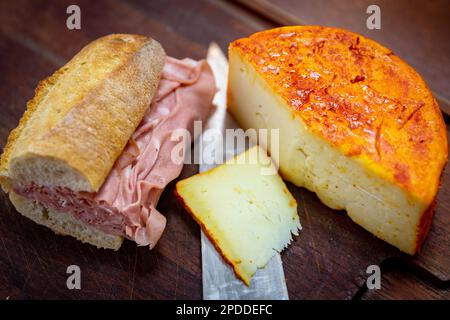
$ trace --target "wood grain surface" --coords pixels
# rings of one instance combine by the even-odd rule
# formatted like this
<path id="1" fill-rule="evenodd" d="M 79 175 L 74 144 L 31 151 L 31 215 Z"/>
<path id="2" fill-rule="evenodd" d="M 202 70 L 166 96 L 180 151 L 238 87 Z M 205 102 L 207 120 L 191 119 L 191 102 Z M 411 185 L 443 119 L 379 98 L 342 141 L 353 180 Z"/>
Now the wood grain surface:
<path id="1" fill-rule="evenodd" d="M 25 108 L 26 101 L 32 97 L 36 84 L 66 62 L 87 43 L 103 35 L 116 32 L 145 34 L 161 42 L 168 54 L 177 57 L 205 58 L 207 45 L 214 40 L 226 51 L 229 42 L 257 31 L 278 26 L 281 22 L 262 14 L 260 9 L 231 1 L 185 0 L 173 1 L 121 1 L 117 0 L 47 1 L 0 1 L 0 148 L 4 145 L 10 130 L 15 127 Z M 167 229 L 156 248 L 151 251 L 127 241 L 118 252 L 99 250 L 70 238 L 55 235 L 50 231 L 17 214 L 4 193 L 0 192 L 0 299 L 50 298 L 89 299 L 201 299 L 201 270 L 200 229 L 173 198 L 173 182 L 163 194 L 158 208 L 168 219 Z M 448 298 L 450 285 L 450 216 L 450 171 L 446 170 L 431 231 L 422 251 L 416 257 L 409 257 L 376 238 L 352 222 L 344 212 L 333 211 L 322 205 L 315 195 L 301 188 L 288 185 L 299 204 L 299 212 L 304 231 L 282 255 L 290 299 L 321 299 Z M 448 37 L 446 43 L 435 43 L 435 51 L 430 55 L 428 40 L 402 36 L 403 28 L 386 24 L 382 33 L 397 33 L 381 43 L 389 45 L 423 74 L 432 89 L 444 97 L 448 94 Z M 281 0 L 268 3 L 279 8 L 278 15 L 285 18 L 284 12 L 289 8 L 290 18 L 304 19 L 306 23 L 343 26 L 364 34 L 365 20 L 358 24 L 358 12 L 350 10 L 349 17 L 334 13 L 342 2 L 332 1 L 317 8 L 310 2 Z M 372 264 L 387 264 L 391 266 L 383 272 L 382 289 L 377 291 L 365 290 L 366 268 Z M 82 30 L 68 30 L 65 25 L 67 16 L 66 9 L 69 4 L 79 4 L 82 12 Z M 66 267 L 73 264 L 79 265 L 82 271 L 82 290 L 68 290 L 66 286 Z M 424 12 L 429 16 L 416 22 L 430 38 L 437 23 L 427 8 Z M 186 165 L 181 176 L 186 177 L 197 172 L 197 166 Z M 442 9 L 437 15 L 448 10 L 448 5 L 435 1 L 435 8 Z M 324 23 L 321 17 L 326 16 L 326 10 L 330 18 L 329 23 Z M 413 15 L 412 9 L 405 8 L 404 15 Z M 400 10 L 397 4 L 391 10 Z M 369 36 L 376 39 L 381 34 Z M 392 7 L 383 2 L 383 7 Z"/>

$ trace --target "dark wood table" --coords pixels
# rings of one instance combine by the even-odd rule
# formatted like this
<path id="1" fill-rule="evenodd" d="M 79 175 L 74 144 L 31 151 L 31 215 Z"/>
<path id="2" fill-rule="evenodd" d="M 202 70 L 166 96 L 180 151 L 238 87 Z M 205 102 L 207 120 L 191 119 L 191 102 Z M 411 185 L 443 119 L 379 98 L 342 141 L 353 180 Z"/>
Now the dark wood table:
<path id="1" fill-rule="evenodd" d="M 51 74 L 90 41 L 109 33 L 136 33 L 150 36 L 161 42 L 169 55 L 199 59 L 205 57 L 207 45 L 214 40 L 226 51 L 229 42 L 257 31 L 286 24 L 320 24 L 344 27 L 380 41 L 415 67 L 424 77 L 438 98 L 446 119 L 449 120 L 450 39 L 447 26 L 450 14 L 450 5 L 446 1 L 337 1 L 260 1 L 211 1 L 191 0 L 167 1 L 101 0 L 39 1 L 13 0 L 0 2 L 0 146 L 4 145 L 9 132 L 16 125 L 39 80 Z M 201 299 L 201 260 L 199 227 L 173 198 L 173 182 L 163 194 L 158 208 L 168 219 L 167 228 L 157 247 L 151 251 L 127 241 L 118 252 L 96 249 L 68 237 L 61 237 L 17 214 L 5 195 L 0 191 L 0 299 L 53 298 L 82 299 Z M 288 185 L 299 203 L 299 212 L 304 231 L 282 255 L 290 299 L 369 299 L 392 298 L 450 299 L 450 171 L 446 170 L 431 231 L 422 251 L 414 257 L 407 256 L 352 223 L 345 213 L 326 208 L 315 195 L 303 189 Z M 366 7 L 377 2 L 382 10 L 382 30 L 369 30 L 365 27 Z M 368 290 L 365 285 L 367 266 L 378 263 L 382 269 L 382 290 Z M 81 30 L 67 30 L 66 25 L 66 8 L 71 4 L 79 5 L 82 13 Z M 79 265 L 82 271 L 82 290 L 68 290 L 66 268 L 73 264 Z M 198 169 L 193 165 L 186 165 L 181 177 L 193 175 Z"/>

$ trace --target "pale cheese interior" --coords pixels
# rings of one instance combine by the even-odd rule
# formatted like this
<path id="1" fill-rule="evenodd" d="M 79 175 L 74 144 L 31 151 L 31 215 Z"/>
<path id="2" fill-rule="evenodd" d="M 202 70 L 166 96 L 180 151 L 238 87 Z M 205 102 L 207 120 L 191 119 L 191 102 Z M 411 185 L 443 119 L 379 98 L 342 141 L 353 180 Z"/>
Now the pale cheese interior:
<path id="1" fill-rule="evenodd" d="M 249 285 L 250 279 L 257 269 L 264 267 L 273 256 L 287 246 L 292 239 L 292 233 L 297 234 L 300 224 L 297 212 L 297 203 L 288 190 L 278 173 L 267 175 L 267 166 L 273 166 L 271 160 L 261 148 L 256 146 L 235 158 L 236 162 L 230 162 L 215 168 L 207 172 L 193 176 L 177 183 L 177 192 L 190 210 L 196 220 L 200 222 L 207 233 L 244 282 Z M 259 160 L 255 163 L 252 159 Z M 254 156 L 259 153 L 259 157 Z"/>

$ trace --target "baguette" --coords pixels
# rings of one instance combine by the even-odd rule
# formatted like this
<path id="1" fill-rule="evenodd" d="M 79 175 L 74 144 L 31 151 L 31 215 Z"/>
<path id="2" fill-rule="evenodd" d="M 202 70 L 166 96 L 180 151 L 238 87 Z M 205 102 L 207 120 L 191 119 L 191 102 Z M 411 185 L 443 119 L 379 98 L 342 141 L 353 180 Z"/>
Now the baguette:
<path id="1" fill-rule="evenodd" d="M 102 185 L 105 179 L 147 110 L 157 89 L 166 57 L 164 50 L 157 41 L 137 35 L 114 34 L 100 38 L 85 47 L 65 65 L 48 78 L 40 82 L 35 91 L 35 96 L 27 103 L 27 108 L 18 125 L 10 134 L 0 161 L 0 183 L 18 212 L 34 221 L 51 229 L 58 234 L 69 235 L 83 242 L 92 244 L 100 248 L 119 250 L 123 240 L 122 236 L 106 233 L 77 219 L 71 215 L 48 208 L 15 193 L 13 187 L 21 184 L 26 185 L 30 183 L 52 187 L 63 187 L 76 191 L 97 192 Z"/>
<path id="2" fill-rule="evenodd" d="M 30 184 L 65 187 L 75 191 L 95 192 L 99 190 L 115 161 L 121 153 L 131 135 L 138 125 L 151 102 L 158 85 L 165 58 L 164 50 L 157 41 L 138 35 L 113 34 L 101 38 L 89 44 L 64 66 L 38 85 L 33 99 L 28 103 L 27 108 L 17 128 L 11 132 L 0 162 L 0 182 L 4 190 L 11 191 L 11 180 L 16 184 Z"/>

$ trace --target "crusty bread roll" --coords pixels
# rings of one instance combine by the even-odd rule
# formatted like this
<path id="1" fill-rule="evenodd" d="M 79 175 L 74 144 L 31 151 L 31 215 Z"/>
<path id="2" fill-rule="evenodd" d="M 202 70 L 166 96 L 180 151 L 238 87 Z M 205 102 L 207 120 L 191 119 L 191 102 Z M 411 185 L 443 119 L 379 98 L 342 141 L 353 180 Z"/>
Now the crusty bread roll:
<path id="1" fill-rule="evenodd" d="M 72 190 L 92 192 L 98 191 L 127 142 L 141 120 L 153 97 L 159 83 L 160 76 L 165 60 L 164 50 L 157 41 L 141 36 L 135 35 L 114 34 L 103 37 L 91 43 L 81 50 L 73 59 L 47 79 L 39 83 L 33 99 L 28 103 L 27 108 L 17 128 L 11 132 L 0 163 L 0 174 L 2 187 L 8 191 L 12 185 L 7 180 L 25 184 L 32 182 L 39 185 L 66 187 Z"/>
<path id="2" fill-rule="evenodd" d="M 101 38 L 84 47 L 74 58 L 48 78 L 40 82 L 36 89 L 34 98 L 29 101 L 25 112 L 17 127 L 11 132 L 0 161 L 0 183 L 18 211 L 39 224 L 47 226 L 57 233 L 68 235 L 101 248 L 119 249 L 124 237 L 105 233 L 81 222 L 70 215 L 46 208 L 13 192 L 12 187 L 16 185 L 33 183 L 50 187 L 65 187 L 75 191 L 95 192 L 99 190 L 115 162 L 143 117 L 150 104 L 157 89 L 166 57 L 164 50 L 157 41 L 139 35 L 113 34 Z"/>

